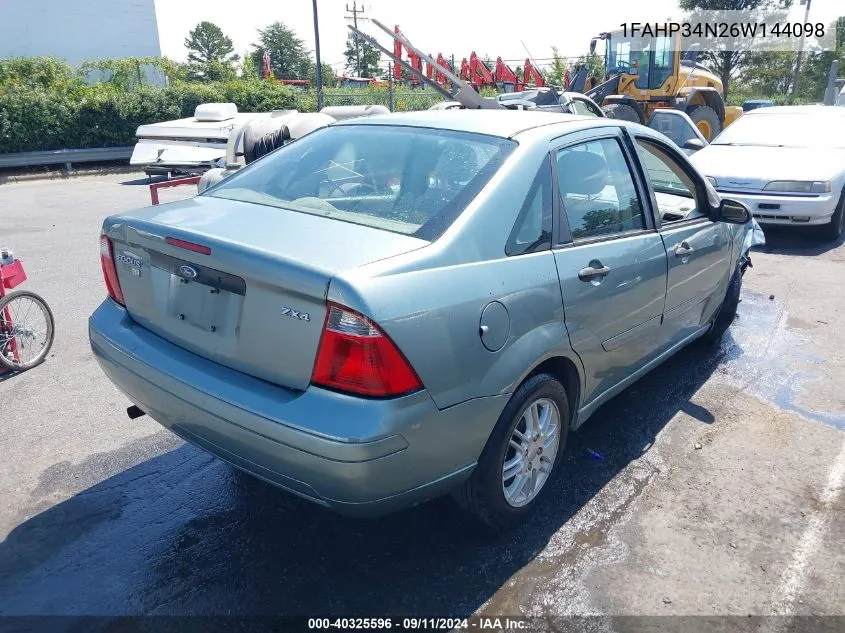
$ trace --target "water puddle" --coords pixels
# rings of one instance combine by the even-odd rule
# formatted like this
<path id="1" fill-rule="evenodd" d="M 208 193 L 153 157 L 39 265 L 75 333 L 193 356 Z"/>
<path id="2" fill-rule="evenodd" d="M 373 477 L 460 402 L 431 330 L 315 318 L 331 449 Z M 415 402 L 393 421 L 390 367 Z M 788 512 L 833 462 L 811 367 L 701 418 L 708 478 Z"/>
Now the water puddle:
<path id="1" fill-rule="evenodd" d="M 802 400 L 810 383 L 826 379 L 821 368 L 824 358 L 807 352 L 808 330 L 790 325 L 789 315 L 781 302 L 764 294 L 744 290 L 736 319 L 722 345 L 723 360 L 714 375 L 715 380 L 721 379 L 781 408 L 815 421 L 845 430 L 845 415 L 811 408 L 804 405 Z"/>

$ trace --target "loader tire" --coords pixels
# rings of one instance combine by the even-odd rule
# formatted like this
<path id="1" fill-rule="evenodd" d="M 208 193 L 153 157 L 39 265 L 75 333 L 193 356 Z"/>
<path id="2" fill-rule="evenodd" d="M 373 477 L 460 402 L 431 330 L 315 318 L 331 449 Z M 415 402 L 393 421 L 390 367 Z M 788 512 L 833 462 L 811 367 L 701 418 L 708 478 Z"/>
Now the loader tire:
<path id="1" fill-rule="evenodd" d="M 722 131 L 722 124 L 716 111 L 711 107 L 704 105 L 693 105 L 688 108 L 686 113 L 709 143 Z"/>
<path id="2" fill-rule="evenodd" d="M 602 108 L 606 116 L 609 118 L 627 121 L 642 124 L 643 122 L 640 118 L 638 113 L 632 106 L 622 103 L 613 103 Z"/>

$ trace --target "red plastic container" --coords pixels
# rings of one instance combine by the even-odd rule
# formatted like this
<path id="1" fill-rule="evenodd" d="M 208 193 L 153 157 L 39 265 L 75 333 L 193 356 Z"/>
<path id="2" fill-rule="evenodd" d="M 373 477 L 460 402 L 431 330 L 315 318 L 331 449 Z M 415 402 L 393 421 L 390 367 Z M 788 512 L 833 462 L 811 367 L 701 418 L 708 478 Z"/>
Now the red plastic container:
<path id="1" fill-rule="evenodd" d="M 12 264 L 0 265 L 0 280 L 3 282 L 0 285 L 0 298 L 5 294 L 2 290 L 10 290 L 24 282 L 27 278 L 20 260 L 15 260 Z"/>

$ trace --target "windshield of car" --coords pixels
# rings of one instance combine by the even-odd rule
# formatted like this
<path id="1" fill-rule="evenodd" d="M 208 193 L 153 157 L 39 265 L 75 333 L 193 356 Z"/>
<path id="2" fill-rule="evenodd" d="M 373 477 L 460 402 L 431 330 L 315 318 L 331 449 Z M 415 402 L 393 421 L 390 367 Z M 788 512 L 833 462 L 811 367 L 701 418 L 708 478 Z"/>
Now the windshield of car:
<path id="1" fill-rule="evenodd" d="M 845 149 L 845 117 L 822 112 L 812 113 L 786 113 L 778 114 L 762 113 L 743 116 L 726 128 L 711 144 L 716 145 L 743 145 L 777 147 L 793 147 L 823 149 Z"/>
<path id="2" fill-rule="evenodd" d="M 432 241 L 442 235 L 486 184 L 516 146 L 515 141 L 486 135 L 404 126 L 370 125 L 348 125 L 322 128 L 271 153 L 207 190 L 204 195 L 273 206 L 405 234 Z"/>

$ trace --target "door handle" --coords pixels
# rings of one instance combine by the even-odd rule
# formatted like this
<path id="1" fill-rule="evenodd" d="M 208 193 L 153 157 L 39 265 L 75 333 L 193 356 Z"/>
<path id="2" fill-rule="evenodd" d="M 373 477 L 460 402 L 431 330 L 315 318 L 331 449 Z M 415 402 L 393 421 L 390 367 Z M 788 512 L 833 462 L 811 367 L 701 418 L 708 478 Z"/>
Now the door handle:
<path id="1" fill-rule="evenodd" d="M 584 268 L 579 271 L 578 276 L 579 280 L 586 282 L 591 281 L 596 278 L 605 276 L 610 273 L 612 269 L 598 261 L 592 261 L 590 266 Z"/>
<path id="2" fill-rule="evenodd" d="M 678 246 L 676 247 L 675 252 L 676 257 L 682 258 L 685 257 L 689 257 L 695 250 L 686 243 L 687 242 L 683 242 Z"/>

